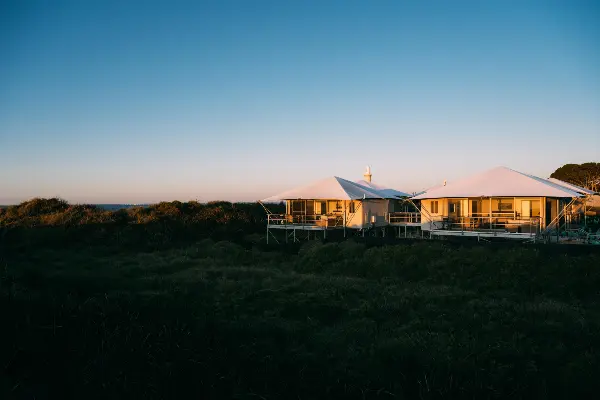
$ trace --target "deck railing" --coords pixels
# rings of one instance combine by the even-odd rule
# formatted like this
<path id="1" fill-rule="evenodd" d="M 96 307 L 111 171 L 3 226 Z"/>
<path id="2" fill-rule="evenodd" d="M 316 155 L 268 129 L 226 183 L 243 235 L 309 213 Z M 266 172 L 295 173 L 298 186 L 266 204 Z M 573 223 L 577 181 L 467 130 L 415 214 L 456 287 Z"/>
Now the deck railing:
<path id="1" fill-rule="evenodd" d="M 489 231 L 528 233 L 533 235 L 540 233 L 540 217 L 515 217 L 513 213 L 492 213 L 492 216 L 488 215 L 482 216 L 475 216 L 442 218 L 438 223 L 438 229 L 447 230 L 472 231 L 491 232 Z"/>
<path id="2" fill-rule="evenodd" d="M 388 223 L 393 224 L 404 224 L 421 223 L 421 212 L 390 212 L 388 215 Z"/>
<path id="3" fill-rule="evenodd" d="M 343 227 L 343 216 L 338 214 L 330 214 L 322 215 L 310 214 L 312 215 L 304 214 L 269 214 L 267 217 L 267 221 L 268 225 L 284 225 L 297 226 L 299 225 L 304 226 L 317 226 L 327 228 Z"/>

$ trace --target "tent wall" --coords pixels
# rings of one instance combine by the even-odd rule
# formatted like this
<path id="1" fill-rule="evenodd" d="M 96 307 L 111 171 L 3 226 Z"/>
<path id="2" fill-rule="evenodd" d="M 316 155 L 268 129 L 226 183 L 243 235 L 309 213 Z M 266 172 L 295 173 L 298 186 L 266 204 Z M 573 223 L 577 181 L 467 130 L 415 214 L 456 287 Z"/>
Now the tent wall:
<path id="1" fill-rule="evenodd" d="M 304 200 L 286 200 L 286 213 L 289 215 L 301 214 L 314 215 L 337 215 L 342 216 L 346 213 L 346 227 L 356 229 L 361 229 L 370 225 L 370 219 L 373 214 L 376 218 L 376 226 L 383 226 L 386 220 L 389 205 L 387 200 L 338 200 L 334 199 L 320 200 Z"/>
<path id="2" fill-rule="evenodd" d="M 418 209 L 415 209 L 415 206 L 411 203 L 407 201 L 398 199 L 399 200 L 394 200 L 390 199 L 388 202 L 388 213 L 399 212 L 418 212 Z"/>
<path id="3" fill-rule="evenodd" d="M 389 206 L 389 200 L 364 200 L 362 209 L 363 219 L 365 226 L 372 226 L 372 218 L 374 218 L 375 224 L 376 227 L 385 226 L 387 225 L 387 217 Z"/>
<path id="4" fill-rule="evenodd" d="M 354 200 L 356 201 L 348 201 L 346 205 L 346 227 L 356 229 L 361 229 L 364 223 L 363 214 L 363 210 L 362 206 L 361 201 Z M 354 213 L 351 213 L 352 210 L 351 205 L 354 204 Z"/>
<path id="5" fill-rule="evenodd" d="M 440 229 L 442 225 L 433 223 L 449 217 L 453 208 L 458 204 L 461 209 L 452 216 L 461 217 L 467 217 L 489 215 L 490 209 L 492 213 L 513 213 L 516 218 L 540 217 L 542 228 L 554 218 L 560 208 L 565 206 L 561 203 L 559 208 L 556 198 L 534 197 L 490 197 L 485 198 L 457 198 L 423 199 L 421 202 L 422 224 L 422 230 Z M 438 206 L 433 206 L 436 201 Z"/>

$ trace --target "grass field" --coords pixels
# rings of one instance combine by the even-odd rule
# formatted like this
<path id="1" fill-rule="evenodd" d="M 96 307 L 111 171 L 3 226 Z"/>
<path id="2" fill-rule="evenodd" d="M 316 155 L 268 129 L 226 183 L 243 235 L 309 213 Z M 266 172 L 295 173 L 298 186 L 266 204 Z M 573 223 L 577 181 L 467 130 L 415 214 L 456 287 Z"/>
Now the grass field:
<path id="1" fill-rule="evenodd" d="M 255 247 L 207 239 L 193 245 L 147 253 L 97 246 L 3 250 L 0 266 L 2 333 L 0 344 L 0 398 L 176 398 L 291 399 L 338 398 L 424 399 L 445 398 L 588 398 L 600 389 L 600 333 L 600 253 L 590 248 L 558 246 L 464 246 L 430 241 L 371 247 L 351 241 L 332 243 L 306 242 L 300 247 Z"/>

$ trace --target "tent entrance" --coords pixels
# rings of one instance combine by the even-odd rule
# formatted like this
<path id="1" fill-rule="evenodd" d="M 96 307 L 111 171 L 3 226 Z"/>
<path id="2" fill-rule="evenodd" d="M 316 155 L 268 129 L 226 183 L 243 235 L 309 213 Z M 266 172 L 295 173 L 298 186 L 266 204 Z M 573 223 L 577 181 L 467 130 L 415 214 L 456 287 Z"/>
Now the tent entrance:
<path id="1" fill-rule="evenodd" d="M 455 219 L 461 216 L 461 207 L 462 201 L 460 200 L 449 200 L 448 205 L 448 217 L 454 219 Z"/>

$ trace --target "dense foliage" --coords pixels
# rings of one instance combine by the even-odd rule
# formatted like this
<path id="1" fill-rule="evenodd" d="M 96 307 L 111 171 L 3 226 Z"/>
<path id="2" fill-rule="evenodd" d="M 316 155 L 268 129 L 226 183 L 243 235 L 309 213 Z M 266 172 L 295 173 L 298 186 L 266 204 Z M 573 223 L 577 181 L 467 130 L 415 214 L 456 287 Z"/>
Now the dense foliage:
<path id="1" fill-rule="evenodd" d="M 600 259 L 599 248 L 591 246 L 456 243 L 426 240 L 398 242 L 392 238 L 356 238 L 338 243 L 313 241 L 267 246 L 264 240 L 264 211 L 260 205 L 217 202 L 206 204 L 176 202 L 113 212 L 86 205 L 70 205 L 60 199 L 34 200 L 0 211 L 0 313 L 2 320 L 0 347 L 0 398 L 231 398 L 235 399 L 398 398 L 545 398 L 550 399 L 579 398 L 600 390 L 598 377 L 600 348 Z"/>
<path id="2" fill-rule="evenodd" d="M 232 398 L 236 399 L 395 398 L 425 399 L 446 398 L 580 398 L 599 391 L 600 311 L 600 257 L 596 248 L 581 246 L 456 245 L 434 241 L 406 241 L 388 246 L 373 246 L 350 240 L 339 243 L 306 242 L 300 246 L 258 246 L 259 234 L 245 236 L 242 244 L 204 239 L 192 245 L 150 252 L 103 245 L 64 248 L 4 247 L 0 257 L 0 309 L 4 338 L 0 342 L 0 398 Z"/>
<path id="3" fill-rule="evenodd" d="M 551 177 L 575 184 L 576 185 L 596 191 L 600 191 L 600 163 L 588 162 L 589 163 L 577 164 L 566 164 L 559 168 L 551 174 Z"/>
<path id="4" fill-rule="evenodd" d="M 113 211 L 108 211 L 93 205 L 71 205 L 59 198 L 44 199 L 36 198 L 17 205 L 0 208 L 0 226 L 23 226 L 27 227 L 44 226 L 72 226 L 90 224 L 108 224 L 112 223 L 127 224 L 138 224 L 169 221 L 176 220 L 183 223 L 212 223 L 220 225 L 226 225 L 231 223 L 252 224 L 262 223 L 265 218 L 265 210 L 257 203 L 232 203 L 224 201 L 214 201 L 205 204 L 193 201 L 184 203 L 179 201 L 163 202 L 145 207 L 136 207 Z M 273 207 L 279 211 L 282 206 L 278 205 Z"/>
<path id="5" fill-rule="evenodd" d="M 71 205 L 60 199 L 34 199 L 21 204 L 0 209 L 0 235 L 10 245 L 67 247 L 78 244 L 87 245 L 101 243 L 152 249 L 169 246 L 175 243 L 188 243 L 203 238 L 229 239 L 242 236 L 249 233 L 264 231 L 266 212 L 259 203 L 233 203 L 222 201 L 215 201 L 204 204 L 196 202 L 163 202 L 150 206 L 108 211 L 94 205 Z M 273 212 L 282 212 L 283 205 L 269 205 Z"/>

